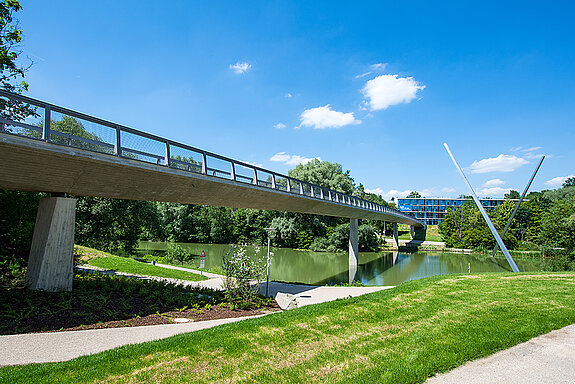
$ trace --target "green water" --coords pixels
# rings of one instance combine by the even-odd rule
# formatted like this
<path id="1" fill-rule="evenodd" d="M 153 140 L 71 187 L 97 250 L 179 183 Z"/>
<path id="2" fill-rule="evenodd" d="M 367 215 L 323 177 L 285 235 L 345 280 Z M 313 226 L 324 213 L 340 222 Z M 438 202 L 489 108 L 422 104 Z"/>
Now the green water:
<path id="1" fill-rule="evenodd" d="M 384 252 L 360 252 L 358 270 L 348 267 L 348 252 L 334 253 L 318 252 L 271 247 L 270 279 L 274 281 L 292 282 L 315 285 L 338 284 L 359 281 L 366 285 L 397 285 L 403 282 L 430 276 L 457 273 L 466 273 L 469 265 L 472 272 L 500 272 L 511 271 L 505 259 L 496 259 L 495 263 L 489 256 L 478 254 L 463 254 L 422 252 L 412 253 Z M 206 254 L 205 269 L 221 267 L 222 259 L 230 249 L 230 245 L 212 244 L 178 243 L 193 255 L 199 256 L 203 249 Z M 140 242 L 140 253 L 163 253 L 167 247 L 166 242 Z M 515 259 L 520 271 L 538 271 L 540 266 L 540 259 Z M 246 246 L 246 254 L 252 257 L 267 257 L 267 247 Z"/>

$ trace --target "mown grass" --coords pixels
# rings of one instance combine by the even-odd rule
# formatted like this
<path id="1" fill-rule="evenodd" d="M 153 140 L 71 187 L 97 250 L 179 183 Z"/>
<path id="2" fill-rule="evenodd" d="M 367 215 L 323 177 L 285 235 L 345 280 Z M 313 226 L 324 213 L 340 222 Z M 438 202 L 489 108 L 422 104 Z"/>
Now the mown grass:
<path id="1" fill-rule="evenodd" d="M 195 281 L 207 280 L 207 277 L 206 277 L 199 274 L 166 268 L 157 266 L 136 260 L 132 258 L 114 256 L 108 254 L 106 255 L 93 258 L 88 260 L 87 264 L 93 266 L 112 270 L 131 274 L 167 278 Z"/>
<path id="2" fill-rule="evenodd" d="M 421 240 L 437 242 L 442 242 L 443 240 L 439 232 L 438 225 L 428 225 L 425 234 L 426 234 L 425 239 L 419 239 L 416 235 L 416 240 Z M 407 225 L 400 224 L 398 228 L 398 238 L 404 240 L 409 240 L 411 239 L 409 226 Z"/>
<path id="3" fill-rule="evenodd" d="M 397 288 L 355 298 L 316 305 L 143 344 L 128 346 L 91 356 L 82 357 L 68 362 L 0 368 L 0 383 L 15 382 L 53 383 L 92 382 L 130 383 L 153 382 L 186 383 L 231 382 L 285 383 L 289 382 L 370 383 L 415 383 L 425 381 L 427 377 L 449 370 L 466 362 L 514 345 L 539 335 L 575 322 L 575 274 L 523 273 L 437 276 L 403 284 Z"/>
<path id="4" fill-rule="evenodd" d="M 154 261 L 157 263 L 192 269 L 199 271 L 201 270 L 200 265 L 200 261 L 198 257 L 198 259 L 180 263 L 170 261 L 165 257 L 156 255 L 146 254 L 140 257 L 145 260 L 150 262 Z M 207 272 L 222 275 L 226 275 L 222 267 L 218 266 L 219 267 L 204 268 L 202 272 Z"/>

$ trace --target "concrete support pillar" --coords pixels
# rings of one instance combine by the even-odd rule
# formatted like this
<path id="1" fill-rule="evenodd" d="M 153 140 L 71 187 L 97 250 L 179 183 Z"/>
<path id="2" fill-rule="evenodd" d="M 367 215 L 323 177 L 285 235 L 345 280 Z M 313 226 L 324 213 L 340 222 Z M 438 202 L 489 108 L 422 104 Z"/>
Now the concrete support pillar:
<path id="1" fill-rule="evenodd" d="M 397 223 L 393 223 L 393 238 L 394 246 L 399 249 L 398 229 L 398 225 Z"/>
<path id="2" fill-rule="evenodd" d="M 358 265 L 358 219 L 351 218 L 350 221 L 350 226 L 349 249 L 349 265 Z"/>
<path id="3" fill-rule="evenodd" d="M 354 282 L 357 272 L 358 266 L 356 265 L 349 265 L 348 276 L 348 280 L 349 284 L 352 284 Z"/>
<path id="4" fill-rule="evenodd" d="M 415 236 L 415 228 L 414 226 L 410 226 L 410 239 L 413 240 Z"/>
<path id="5" fill-rule="evenodd" d="M 72 290 L 73 270 L 73 255 L 76 199 L 61 197 L 51 197 L 40 200 L 32 241 L 26 277 L 26 287 L 35 290 L 44 290 L 52 292 Z"/>

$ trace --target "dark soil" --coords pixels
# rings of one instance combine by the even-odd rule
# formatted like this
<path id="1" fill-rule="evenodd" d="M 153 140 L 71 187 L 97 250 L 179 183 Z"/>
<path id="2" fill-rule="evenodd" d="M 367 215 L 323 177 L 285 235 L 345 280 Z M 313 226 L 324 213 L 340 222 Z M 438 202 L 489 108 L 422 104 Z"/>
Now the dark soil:
<path id="1" fill-rule="evenodd" d="M 107 321 L 94 324 L 83 325 L 61 329 L 58 331 L 69 331 L 93 329 L 130 327 L 165 324 L 171 324 L 175 323 L 174 319 L 179 319 L 184 318 L 192 322 L 231 318 L 260 315 L 280 310 L 279 306 L 275 303 L 265 308 L 255 309 L 230 309 L 229 305 L 221 306 L 216 306 L 208 310 L 204 309 L 200 310 L 187 309 L 183 311 L 172 311 L 159 314 L 154 314 L 141 317 L 136 317 L 128 319 Z"/>
<path id="2" fill-rule="evenodd" d="M 60 292 L 54 293 L 28 290 L 19 282 L 10 286 L 0 286 L 0 335 L 42 332 L 140 326 L 174 323 L 174 318 L 186 318 L 192 321 L 199 321 L 256 315 L 280 309 L 274 300 L 258 298 L 247 309 L 231 308 L 227 302 L 223 292 L 202 288 L 185 287 L 180 285 L 155 281 L 140 280 L 123 277 L 92 274 L 90 275 L 75 275 L 74 280 L 74 289 L 70 292 Z"/>

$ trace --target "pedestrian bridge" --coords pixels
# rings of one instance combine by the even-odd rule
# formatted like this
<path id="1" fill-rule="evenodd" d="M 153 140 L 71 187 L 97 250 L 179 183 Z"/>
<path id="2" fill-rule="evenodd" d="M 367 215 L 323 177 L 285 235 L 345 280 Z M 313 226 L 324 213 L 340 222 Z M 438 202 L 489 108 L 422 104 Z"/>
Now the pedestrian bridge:
<path id="1" fill-rule="evenodd" d="M 25 191 L 50 192 L 59 196 L 65 194 L 180 203 L 285 211 L 351 218 L 353 231 L 357 232 L 357 219 L 371 219 L 406 224 L 414 228 L 425 228 L 424 223 L 397 210 L 320 186 L 309 183 L 244 162 L 223 156 L 35 99 L 0 90 L 0 99 L 5 107 L 0 112 L 0 188 Z M 24 106 L 34 112 L 32 116 L 17 116 L 14 106 Z M 357 257 L 357 234 L 349 242 L 354 242 Z"/>
<path id="2" fill-rule="evenodd" d="M 15 190 L 64 193 L 81 196 L 96 196 L 126 199 L 172 202 L 285 211 L 342 217 L 380 220 L 423 227 L 424 223 L 394 209 L 284 175 L 236 160 L 54 105 L 0 90 L 0 97 L 16 102 L 24 103 L 34 107 L 38 117 L 18 120 L 8 117 L 0 117 L 0 188 Z"/>

